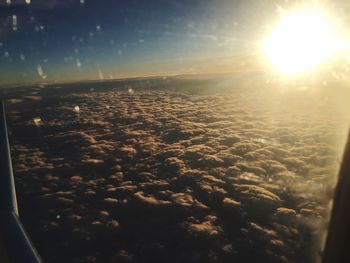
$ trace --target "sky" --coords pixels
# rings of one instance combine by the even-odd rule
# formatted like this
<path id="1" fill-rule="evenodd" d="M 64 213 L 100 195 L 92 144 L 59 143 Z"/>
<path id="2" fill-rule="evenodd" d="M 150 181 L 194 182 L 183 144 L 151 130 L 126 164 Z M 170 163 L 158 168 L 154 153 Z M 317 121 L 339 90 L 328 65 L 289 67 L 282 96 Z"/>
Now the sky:
<path id="1" fill-rule="evenodd" d="M 207 0 L 75 0 L 0 0 L 0 84 L 12 83 L 57 82 L 97 79 L 105 79 L 140 76 L 201 73 L 220 71 L 245 70 L 255 59 L 258 44 L 264 32 L 279 14 L 280 10 L 291 4 L 294 1 L 281 1 L 223 0 L 219 1 Z"/>

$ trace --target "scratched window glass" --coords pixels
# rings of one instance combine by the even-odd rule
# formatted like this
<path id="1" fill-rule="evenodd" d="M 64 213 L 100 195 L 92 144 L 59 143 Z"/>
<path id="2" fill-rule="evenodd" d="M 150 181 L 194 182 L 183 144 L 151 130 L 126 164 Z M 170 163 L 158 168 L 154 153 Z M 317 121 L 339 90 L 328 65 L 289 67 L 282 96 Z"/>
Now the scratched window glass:
<path id="1" fill-rule="evenodd" d="M 329 219 L 330 206 L 350 122 L 350 98 L 349 77 L 350 61 L 349 4 L 345 1 L 299 1 L 128 0 L 0 0 L 0 92 L 5 104 L 12 160 L 21 222 L 44 262 L 304 262 L 309 263 L 320 262 Z"/>

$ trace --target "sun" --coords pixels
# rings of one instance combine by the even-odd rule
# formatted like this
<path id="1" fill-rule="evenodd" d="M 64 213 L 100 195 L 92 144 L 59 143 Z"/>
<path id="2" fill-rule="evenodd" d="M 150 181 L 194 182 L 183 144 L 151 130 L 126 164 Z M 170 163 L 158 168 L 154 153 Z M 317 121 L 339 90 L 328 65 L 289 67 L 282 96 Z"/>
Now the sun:
<path id="1" fill-rule="evenodd" d="M 282 73 L 289 74 L 295 74 L 307 71 L 322 63 L 340 51 L 345 48 L 345 44 L 338 35 L 338 32 L 335 27 L 330 21 L 328 17 L 318 10 L 306 10 L 292 13 L 285 16 L 280 23 L 276 26 L 262 44 L 263 52 L 273 67 Z"/>

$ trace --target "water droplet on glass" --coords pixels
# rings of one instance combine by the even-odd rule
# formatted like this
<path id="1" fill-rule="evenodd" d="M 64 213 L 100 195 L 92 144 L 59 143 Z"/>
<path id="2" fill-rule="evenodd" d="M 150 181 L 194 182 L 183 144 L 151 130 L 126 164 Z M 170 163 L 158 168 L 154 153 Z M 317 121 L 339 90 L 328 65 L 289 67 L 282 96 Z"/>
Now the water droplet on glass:
<path id="1" fill-rule="evenodd" d="M 13 31 L 17 31 L 17 15 L 13 14 L 15 15 L 12 15 L 12 27 Z"/>
<path id="2" fill-rule="evenodd" d="M 82 66 L 82 65 L 79 59 L 78 60 L 77 58 L 76 63 L 77 68 L 81 68 Z"/>
<path id="3" fill-rule="evenodd" d="M 48 78 L 47 77 L 47 76 L 44 72 L 42 66 L 39 64 L 37 67 L 37 71 L 39 76 L 44 79 Z"/>
<path id="4" fill-rule="evenodd" d="M 37 126 L 38 126 L 42 125 L 42 119 L 39 117 L 35 117 L 33 120 L 34 124 Z"/>

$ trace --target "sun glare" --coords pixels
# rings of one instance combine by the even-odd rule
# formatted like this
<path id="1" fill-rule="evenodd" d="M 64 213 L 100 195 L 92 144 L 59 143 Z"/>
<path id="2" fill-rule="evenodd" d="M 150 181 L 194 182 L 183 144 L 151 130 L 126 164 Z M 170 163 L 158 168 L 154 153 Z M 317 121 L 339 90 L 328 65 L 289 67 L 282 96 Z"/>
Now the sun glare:
<path id="1" fill-rule="evenodd" d="M 272 31 L 263 44 L 263 52 L 275 68 L 282 73 L 287 74 L 295 74 L 304 72 L 322 63 L 346 47 L 345 42 L 341 40 L 335 27 L 323 13 L 319 11 L 309 11 L 302 11 L 287 15 Z"/>

